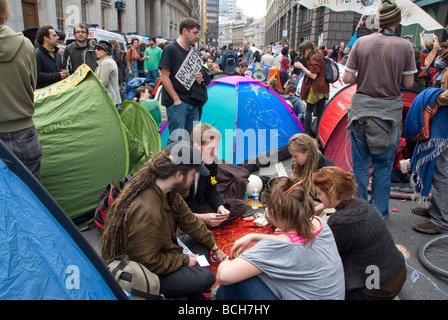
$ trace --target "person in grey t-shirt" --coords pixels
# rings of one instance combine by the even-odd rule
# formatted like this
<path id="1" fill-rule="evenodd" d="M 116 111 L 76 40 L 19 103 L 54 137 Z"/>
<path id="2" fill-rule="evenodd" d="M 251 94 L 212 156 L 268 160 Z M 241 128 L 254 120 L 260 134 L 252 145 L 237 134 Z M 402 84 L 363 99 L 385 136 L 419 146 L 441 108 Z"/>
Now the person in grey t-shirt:
<path id="1" fill-rule="evenodd" d="M 221 285 L 216 292 L 216 300 L 316 300 L 320 299 L 331 300 L 344 300 L 345 288 L 343 267 L 332 232 L 326 223 L 314 215 L 314 204 L 302 185 L 291 178 L 283 177 L 271 183 L 270 188 L 262 193 L 262 202 L 266 204 L 267 219 L 274 225 L 283 231 L 273 235 L 259 234 L 249 234 L 236 241 L 230 254 L 236 259 L 222 262 L 218 267 L 217 278 Z M 252 242 L 257 242 L 253 247 L 245 250 Z"/>

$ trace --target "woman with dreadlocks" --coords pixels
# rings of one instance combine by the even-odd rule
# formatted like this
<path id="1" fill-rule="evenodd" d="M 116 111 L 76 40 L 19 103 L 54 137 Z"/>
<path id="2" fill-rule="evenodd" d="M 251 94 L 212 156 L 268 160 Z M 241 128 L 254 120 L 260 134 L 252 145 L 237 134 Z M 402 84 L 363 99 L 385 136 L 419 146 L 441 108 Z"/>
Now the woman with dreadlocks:
<path id="1" fill-rule="evenodd" d="M 106 260 L 121 255 L 128 255 L 130 259 L 143 264 L 152 272 L 158 275 L 160 282 L 160 293 L 168 298 L 187 297 L 197 297 L 208 290 L 215 283 L 216 277 L 210 269 L 198 266 L 195 254 L 183 253 L 182 247 L 178 244 L 175 233 L 178 228 L 185 233 L 180 239 L 192 252 L 209 258 L 211 250 L 220 262 L 226 257 L 216 244 L 212 233 L 202 222 L 197 219 L 183 199 L 189 192 L 197 171 L 202 175 L 209 175 L 208 171 L 201 162 L 201 152 L 184 140 L 170 144 L 161 152 L 145 163 L 142 167 L 124 187 L 116 201 L 110 207 L 102 240 L 102 258 Z"/>
<path id="2" fill-rule="evenodd" d="M 296 134 L 290 138 L 288 145 L 288 150 L 291 155 L 294 162 L 293 164 L 292 173 L 294 179 L 299 180 L 303 180 L 303 184 L 308 193 L 314 198 L 315 202 L 317 202 L 316 193 L 311 179 L 313 174 L 323 167 L 330 166 L 334 166 L 333 161 L 321 154 L 316 145 L 316 140 L 307 134 Z M 325 208 L 320 202 L 315 209 L 316 212 L 320 212 Z"/>

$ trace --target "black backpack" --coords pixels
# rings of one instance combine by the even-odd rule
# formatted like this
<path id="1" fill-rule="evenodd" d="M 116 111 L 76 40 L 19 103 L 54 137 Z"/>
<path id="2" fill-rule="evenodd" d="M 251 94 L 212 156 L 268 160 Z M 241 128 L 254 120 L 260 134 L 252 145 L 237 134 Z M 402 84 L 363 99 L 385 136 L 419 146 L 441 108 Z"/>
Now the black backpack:
<path id="1" fill-rule="evenodd" d="M 225 63 L 225 66 L 229 66 L 229 67 L 237 65 L 236 64 L 236 60 L 234 54 L 231 52 L 227 52 L 225 58 L 223 59 Z"/>
<path id="2" fill-rule="evenodd" d="M 318 53 L 317 54 L 325 60 L 326 67 L 325 72 L 325 78 L 326 82 L 330 84 L 336 82 L 339 78 L 339 68 L 337 63 L 332 59 L 328 57 L 326 57 Z"/>

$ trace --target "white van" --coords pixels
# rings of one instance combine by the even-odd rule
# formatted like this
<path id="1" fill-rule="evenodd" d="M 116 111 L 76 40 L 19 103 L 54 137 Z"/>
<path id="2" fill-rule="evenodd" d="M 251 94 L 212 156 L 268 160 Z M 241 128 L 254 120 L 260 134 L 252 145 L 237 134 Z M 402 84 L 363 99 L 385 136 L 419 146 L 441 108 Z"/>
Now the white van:
<path id="1" fill-rule="evenodd" d="M 98 43 L 98 41 L 103 40 L 107 41 L 116 40 L 120 46 L 120 50 L 124 51 L 126 50 L 126 46 L 127 44 L 124 35 L 112 32 L 97 28 L 89 28 L 89 32 L 88 39 L 95 39 Z M 75 39 L 74 35 L 73 28 L 71 29 L 67 29 L 66 32 L 66 39 L 64 43 L 69 44 L 76 40 Z"/>
<path id="2" fill-rule="evenodd" d="M 125 36 L 127 40 L 127 44 L 130 45 L 132 44 L 132 40 L 133 38 L 137 38 L 138 39 L 140 43 L 146 44 L 148 47 L 149 43 L 149 37 L 138 35 L 132 34 L 130 34 Z"/>

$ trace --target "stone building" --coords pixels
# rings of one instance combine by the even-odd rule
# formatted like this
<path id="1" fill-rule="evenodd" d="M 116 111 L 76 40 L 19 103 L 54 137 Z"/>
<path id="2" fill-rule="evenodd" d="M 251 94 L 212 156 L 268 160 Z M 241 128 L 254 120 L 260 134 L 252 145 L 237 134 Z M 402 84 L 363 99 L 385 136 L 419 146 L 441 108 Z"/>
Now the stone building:
<path id="1" fill-rule="evenodd" d="M 198 0 L 89 0 L 10 0 L 9 3 L 12 8 L 11 16 L 7 25 L 18 31 L 32 27 L 37 27 L 48 24 L 52 25 L 59 30 L 63 30 L 80 22 L 85 22 L 90 25 L 96 25 L 100 28 L 111 31 L 128 34 L 132 33 L 155 36 L 170 39 L 177 38 L 180 21 L 187 17 L 199 18 L 200 10 Z"/>

